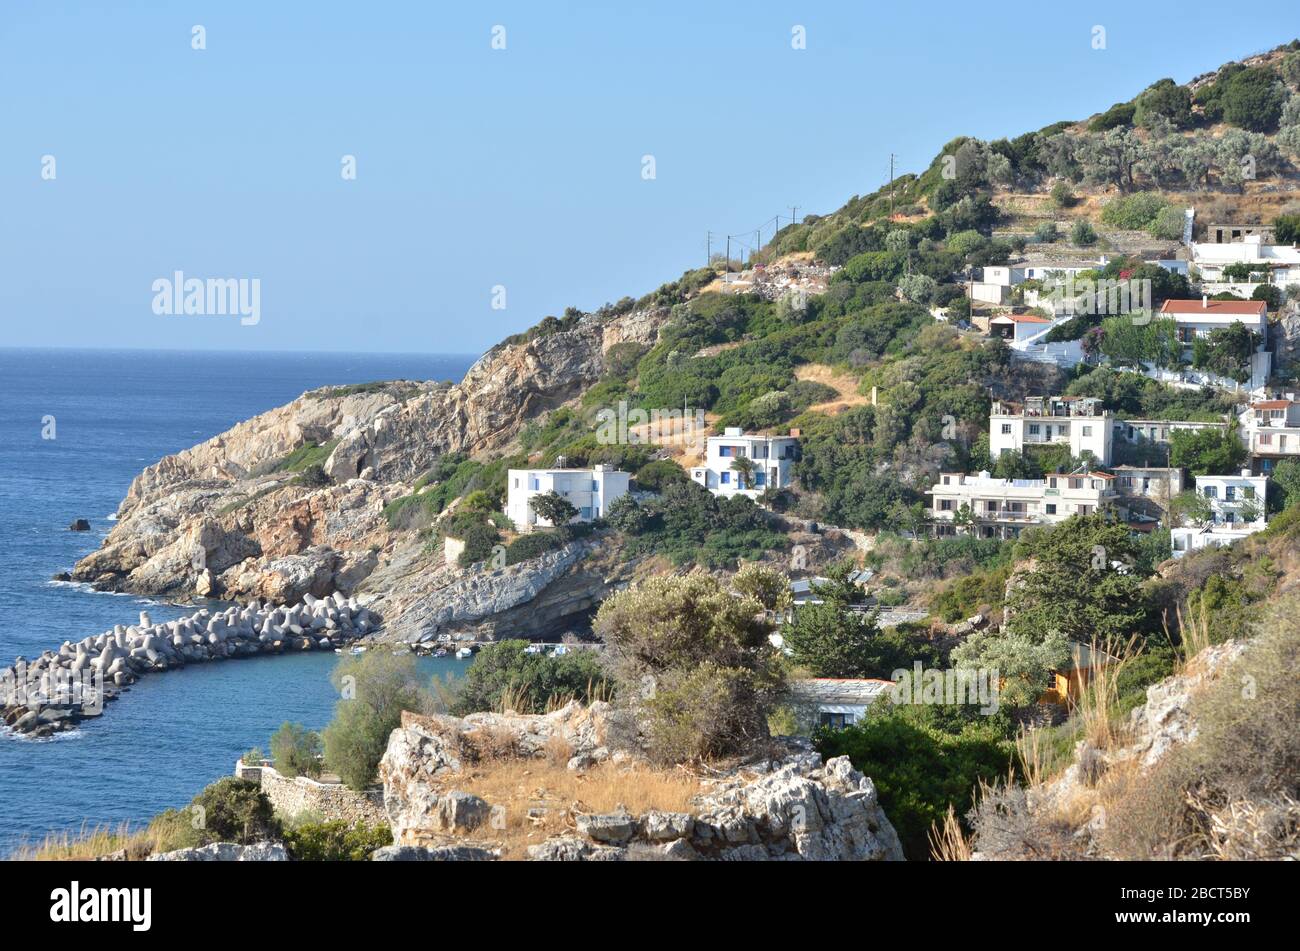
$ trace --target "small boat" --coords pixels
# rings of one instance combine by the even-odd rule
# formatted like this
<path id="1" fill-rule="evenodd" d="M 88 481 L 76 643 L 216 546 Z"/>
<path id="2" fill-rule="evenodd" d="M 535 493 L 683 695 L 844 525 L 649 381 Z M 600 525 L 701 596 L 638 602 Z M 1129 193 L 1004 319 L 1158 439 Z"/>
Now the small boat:
<path id="1" fill-rule="evenodd" d="M 473 653 L 474 653 L 472 649 L 467 647 L 462 647 L 456 651 L 455 655 L 457 659 L 466 659 L 472 657 Z"/>
<path id="2" fill-rule="evenodd" d="M 444 657 L 448 655 L 448 651 L 443 648 L 439 648 L 433 652 L 433 657 Z"/>

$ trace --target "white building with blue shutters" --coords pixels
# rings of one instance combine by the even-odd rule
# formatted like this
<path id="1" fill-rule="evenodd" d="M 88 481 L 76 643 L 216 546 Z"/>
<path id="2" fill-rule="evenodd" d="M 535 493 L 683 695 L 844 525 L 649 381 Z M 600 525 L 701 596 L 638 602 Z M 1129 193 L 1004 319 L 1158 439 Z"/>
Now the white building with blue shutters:
<path id="1" fill-rule="evenodd" d="M 510 469 L 507 473 L 507 500 L 505 512 L 519 532 L 529 532 L 538 527 L 548 527 L 551 523 L 534 512 L 530 502 L 537 496 L 553 492 L 569 501 L 578 511 L 575 521 L 587 522 L 604 516 L 613 502 L 628 492 L 630 474 L 603 464 L 587 469 Z"/>
<path id="2" fill-rule="evenodd" d="M 691 479 L 719 496 L 745 495 L 753 499 L 769 488 L 779 489 L 788 487 L 792 480 L 792 467 L 798 456 L 799 439 L 797 429 L 787 436 L 746 435 L 740 427 L 726 428 L 723 435 L 707 437 L 704 463 L 691 468 Z M 748 477 L 734 466 L 738 459 L 748 459 L 751 473 Z"/>

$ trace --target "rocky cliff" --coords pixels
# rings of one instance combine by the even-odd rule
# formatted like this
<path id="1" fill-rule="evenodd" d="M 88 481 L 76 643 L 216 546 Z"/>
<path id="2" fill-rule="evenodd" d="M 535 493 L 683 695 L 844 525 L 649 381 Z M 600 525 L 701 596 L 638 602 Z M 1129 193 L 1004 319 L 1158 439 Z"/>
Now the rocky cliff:
<path id="1" fill-rule="evenodd" d="M 150 466 L 135 478 L 117 513 L 118 522 L 100 548 L 77 563 L 71 577 L 99 588 L 175 598 L 205 596 L 293 603 L 309 593 L 320 597 L 337 591 L 387 597 L 394 623 L 408 607 L 417 614 L 403 628 L 417 635 L 477 620 L 476 610 L 509 610 L 566 576 L 580 560 L 574 553 L 511 573 L 503 594 L 475 597 L 476 582 L 455 569 L 445 569 L 407 529 L 392 529 L 384 515 L 385 505 L 412 492 L 412 484 L 447 452 L 481 457 L 509 449 L 525 423 L 579 395 L 605 372 L 604 352 L 618 342 L 653 343 L 668 313 L 660 308 L 602 318 L 589 314 L 571 327 L 504 342 L 487 352 L 458 384 L 401 381 L 319 389 Z M 566 600 L 577 609 L 602 590 L 602 583 L 579 583 L 556 598 L 552 611 L 563 611 Z M 293 453 L 314 450 L 321 472 L 287 465 Z M 460 595 L 450 615 L 430 602 L 443 586 Z"/>

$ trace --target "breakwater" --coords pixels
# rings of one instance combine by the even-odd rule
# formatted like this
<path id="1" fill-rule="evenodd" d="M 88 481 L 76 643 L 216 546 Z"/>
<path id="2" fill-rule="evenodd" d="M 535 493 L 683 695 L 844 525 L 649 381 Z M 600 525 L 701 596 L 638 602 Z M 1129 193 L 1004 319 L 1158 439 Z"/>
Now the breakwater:
<path id="1" fill-rule="evenodd" d="M 66 640 L 58 650 L 48 650 L 31 660 L 21 656 L 0 672 L 0 720 L 15 733 L 41 737 L 71 729 L 84 719 L 100 716 L 107 704 L 143 675 L 211 661 L 290 651 L 333 650 L 377 629 L 381 620 L 355 600 L 336 593 L 320 600 L 308 594 L 302 603 L 290 606 L 271 606 L 255 602 L 218 611 L 205 608 L 188 617 L 156 624 L 142 611 L 138 625 L 118 625 L 112 630 L 74 642 Z"/>

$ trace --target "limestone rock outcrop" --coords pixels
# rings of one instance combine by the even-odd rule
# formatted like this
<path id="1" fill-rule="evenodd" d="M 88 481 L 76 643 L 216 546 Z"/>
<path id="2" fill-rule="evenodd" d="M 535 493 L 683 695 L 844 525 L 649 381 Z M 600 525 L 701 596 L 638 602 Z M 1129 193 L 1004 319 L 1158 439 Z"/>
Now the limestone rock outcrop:
<path id="1" fill-rule="evenodd" d="M 137 476 L 117 511 L 117 522 L 99 549 L 77 563 L 71 577 L 99 588 L 172 598 L 205 597 L 290 603 L 307 595 L 362 592 L 367 579 L 401 555 L 413 535 L 406 526 L 389 526 L 384 506 L 413 491 L 412 484 L 447 453 L 484 454 L 508 449 L 526 422 L 579 396 L 605 373 L 605 349 L 621 342 L 653 343 L 668 316 L 666 307 L 605 317 L 590 315 L 547 332 L 513 338 L 489 350 L 457 384 L 407 381 L 321 388 L 152 465 Z M 384 617 L 396 624 L 409 605 L 413 617 L 401 623 L 402 639 L 415 640 L 451 625 L 465 625 L 518 607 L 571 573 L 578 557 L 567 551 L 536 567 L 489 578 L 466 574 L 442 580 L 454 586 L 446 598 L 418 585 L 434 562 L 419 556 L 416 571 L 388 574 L 368 592 L 394 595 L 394 604 Z M 585 577 L 553 592 L 551 615 L 557 623 L 595 603 L 603 593 L 599 579 Z M 314 449 L 320 468 L 286 467 L 290 456 L 301 449 Z"/>

